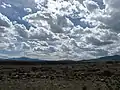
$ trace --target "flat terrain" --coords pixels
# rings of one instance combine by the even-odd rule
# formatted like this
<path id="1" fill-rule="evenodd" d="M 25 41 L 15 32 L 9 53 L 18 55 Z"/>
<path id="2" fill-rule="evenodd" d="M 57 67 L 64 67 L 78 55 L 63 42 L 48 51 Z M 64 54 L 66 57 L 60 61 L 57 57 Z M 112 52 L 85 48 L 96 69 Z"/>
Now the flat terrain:
<path id="1" fill-rule="evenodd" d="M 8 65 L 10 64 L 4 65 L 1 62 L 0 69 L 0 90 L 120 90 L 120 62 L 108 61 L 106 62 L 86 62 L 70 64 L 71 63 L 67 64 L 45 64 L 27 65 Z"/>

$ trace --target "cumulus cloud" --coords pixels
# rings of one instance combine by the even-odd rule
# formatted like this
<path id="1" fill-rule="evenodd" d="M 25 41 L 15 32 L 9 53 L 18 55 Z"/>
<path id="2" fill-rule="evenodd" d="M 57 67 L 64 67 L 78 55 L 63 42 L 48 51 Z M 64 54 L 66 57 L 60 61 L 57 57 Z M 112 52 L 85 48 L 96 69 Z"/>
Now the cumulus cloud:
<path id="1" fill-rule="evenodd" d="M 9 27 L 11 26 L 11 23 L 9 19 L 5 16 L 0 13 L 0 26 Z"/>
<path id="2" fill-rule="evenodd" d="M 1 11 L 0 16 L 0 56 L 3 57 L 21 56 L 25 55 L 31 57 L 46 59 L 51 59 L 49 60 L 56 59 L 74 59 L 72 60 L 87 59 L 94 58 L 108 55 L 112 55 L 116 54 L 120 52 L 120 36 L 119 32 L 120 26 L 119 27 L 120 22 L 119 17 L 120 19 L 120 15 L 119 11 L 120 7 L 119 5 L 120 1 L 118 0 L 110 1 L 112 0 L 68 0 L 70 1 L 62 0 L 27 0 L 11 0 L 13 1 L 7 0 L 1 0 L 0 3 L 1 4 L 0 9 Z M 12 13 L 14 14 L 12 17 Z"/>
<path id="3" fill-rule="evenodd" d="M 24 8 L 24 12 L 25 11 L 29 13 L 32 13 L 32 10 L 29 8 Z"/>
<path id="4" fill-rule="evenodd" d="M 94 10 L 99 8 L 98 4 L 95 2 L 91 0 L 87 0 L 83 1 L 83 2 L 85 6 L 88 10 L 89 11 L 91 12 L 94 11 Z"/>
<path id="5" fill-rule="evenodd" d="M 104 23 L 106 27 L 114 31 L 119 32 L 119 27 L 120 29 L 119 24 L 120 24 L 119 20 L 120 16 L 120 11 L 119 13 L 120 6 L 117 4 L 119 4 L 119 0 L 113 0 L 115 1 L 107 0 L 103 0 L 103 1 L 105 5 L 105 9 L 101 11 L 98 15 L 95 16 L 97 17 L 91 17 L 103 23 L 103 25 Z"/>

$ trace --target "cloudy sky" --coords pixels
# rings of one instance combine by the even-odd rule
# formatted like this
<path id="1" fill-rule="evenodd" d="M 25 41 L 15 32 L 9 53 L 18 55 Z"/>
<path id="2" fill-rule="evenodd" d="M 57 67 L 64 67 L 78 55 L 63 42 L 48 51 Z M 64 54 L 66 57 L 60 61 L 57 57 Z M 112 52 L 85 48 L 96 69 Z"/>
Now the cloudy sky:
<path id="1" fill-rule="evenodd" d="M 25 56 L 35 58 L 52 60 L 65 59 L 69 59 L 76 60 L 96 58 L 104 56 L 113 55 L 120 55 L 120 5 L 120 0 L 0 0 L 0 57 L 3 58 L 18 57 Z"/>

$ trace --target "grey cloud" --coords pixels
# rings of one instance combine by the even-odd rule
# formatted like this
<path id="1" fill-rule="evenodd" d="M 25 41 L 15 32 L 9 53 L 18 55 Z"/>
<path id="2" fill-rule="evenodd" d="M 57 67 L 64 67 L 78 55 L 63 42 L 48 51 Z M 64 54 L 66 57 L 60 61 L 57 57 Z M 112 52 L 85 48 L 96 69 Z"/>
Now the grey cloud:
<path id="1" fill-rule="evenodd" d="M 51 0 L 50 1 L 46 0 L 41 0 L 33 1 L 35 0 L 25 1 L 14 1 L 6 0 L 7 3 L 12 4 L 10 5 L 15 4 L 19 6 L 19 7 L 23 6 L 23 8 L 28 8 L 32 10 L 36 7 L 38 11 L 22 17 L 22 20 L 26 21 L 35 26 L 35 27 L 30 26 L 29 30 L 22 24 L 17 24 L 17 22 L 13 24 L 12 25 L 13 22 L 11 21 L 5 16 L 1 14 L 0 21 L 0 49 L 6 52 L 2 54 L 4 54 L 12 56 L 20 54 L 22 57 L 24 50 L 28 53 L 25 55 L 31 55 L 29 56 L 34 57 L 36 56 L 38 58 L 46 56 L 47 59 L 54 58 L 63 59 L 69 58 L 78 60 L 81 59 L 88 59 L 102 56 L 106 55 L 115 54 L 120 51 L 119 47 L 120 45 L 119 40 L 120 42 L 119 27 L 119 19 L 120 15 L 119 11 L 118 0 L 113 1 L 109 0 L 104 0 L 104 2 L 105 8 L 102 8 L 102 0 L 84 0 L 83 4 L 81 4 L 83 0 L 81 0 L 61 1 L 56 2 Z M 80 22 L 75 21 L 77 20 L 78 18 Z M 21 4 L 17 2 L 21 2 L 23 4 Z"/>
<path id="2" fill-rule="evenodd" d="M 108 56 L 108 51 L 107 51 L 103 49 L 95 49 L 97 50 L 92 52 L 91 50 L 90 54 L 92 54 L 94 56 Z"/>
<path id="3" fill-rule="evenodd" d="M 20 36 L 24 38 L 28 38 L 29 37 L 29 33 L 25 26 L 20 24 L 15 24 L 14 27 L 15 27 L 15 31 L 17 31 Z"/>
<path id="4" fill-rule="evenodd" d="M 11 26 L 11 23 L 9 19 L 5 16 L 0 13 L 0 26 L 9 27 Z"/>
<path id="5" fill-rule="evenodd" d="M 93 18 L 98 21 L 99 21 L 104 24 L 107 28 L 105 29 L 109 28 L 110 31 L 111 29 L 111 31 L 119 33 L 120 31 L 119 32 L 120 26 L 119 28 L 120 21 L 119 17 L 120 19 L 120 11 L 119 13 L 120 5 L 119 6 L 120 1 L 118 0 L 113 0 L 115 1 L 109 0 L 103 0 L 103 1 L 105 5 L 104 11 L 103 9 L 100 13 L 99 11 L 97 15 L 92 17 Z"/>
<path id="6" fill-rule="evenodd" d="M 27 50 L 28 49 L 29 51 L 30 47 L 31 46 L 26 43 L 27 42 L 22 42 L 22 48 L 23 50 Z"/>
<path id="7" fill-rule="evenodd" d="M 83 2 L 85 6 L 90 12 L 94 11 L 94 10 L 99 8 L 98 4 L 95 2 L 91 0 L 87 0 L 83 1 Z"/>
<path id="8" fill-rule="evenodd" d="M 92 37 L 86 37 L 87 43 L 92 43 L 94 45 L 100 46 L 110 44 L 114 43 L 111 41 L 100 41 L 99 39 Z"/>

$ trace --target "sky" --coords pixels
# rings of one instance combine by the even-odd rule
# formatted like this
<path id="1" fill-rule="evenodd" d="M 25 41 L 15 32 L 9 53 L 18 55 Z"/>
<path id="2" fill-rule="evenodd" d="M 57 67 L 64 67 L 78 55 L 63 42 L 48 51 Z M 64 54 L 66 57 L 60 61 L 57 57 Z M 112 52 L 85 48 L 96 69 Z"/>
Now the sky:
<path id="1" fill-rule="evenodd" d="M 97 58 L 105 56 L 114 55 L 120 55 L 120 4 L 120 0 L 0 0 L 0 58 L 23 57 L 23 56 L 33 58 L 52 60 L 62 60 L 64 59 L 79 60 Z"/>

